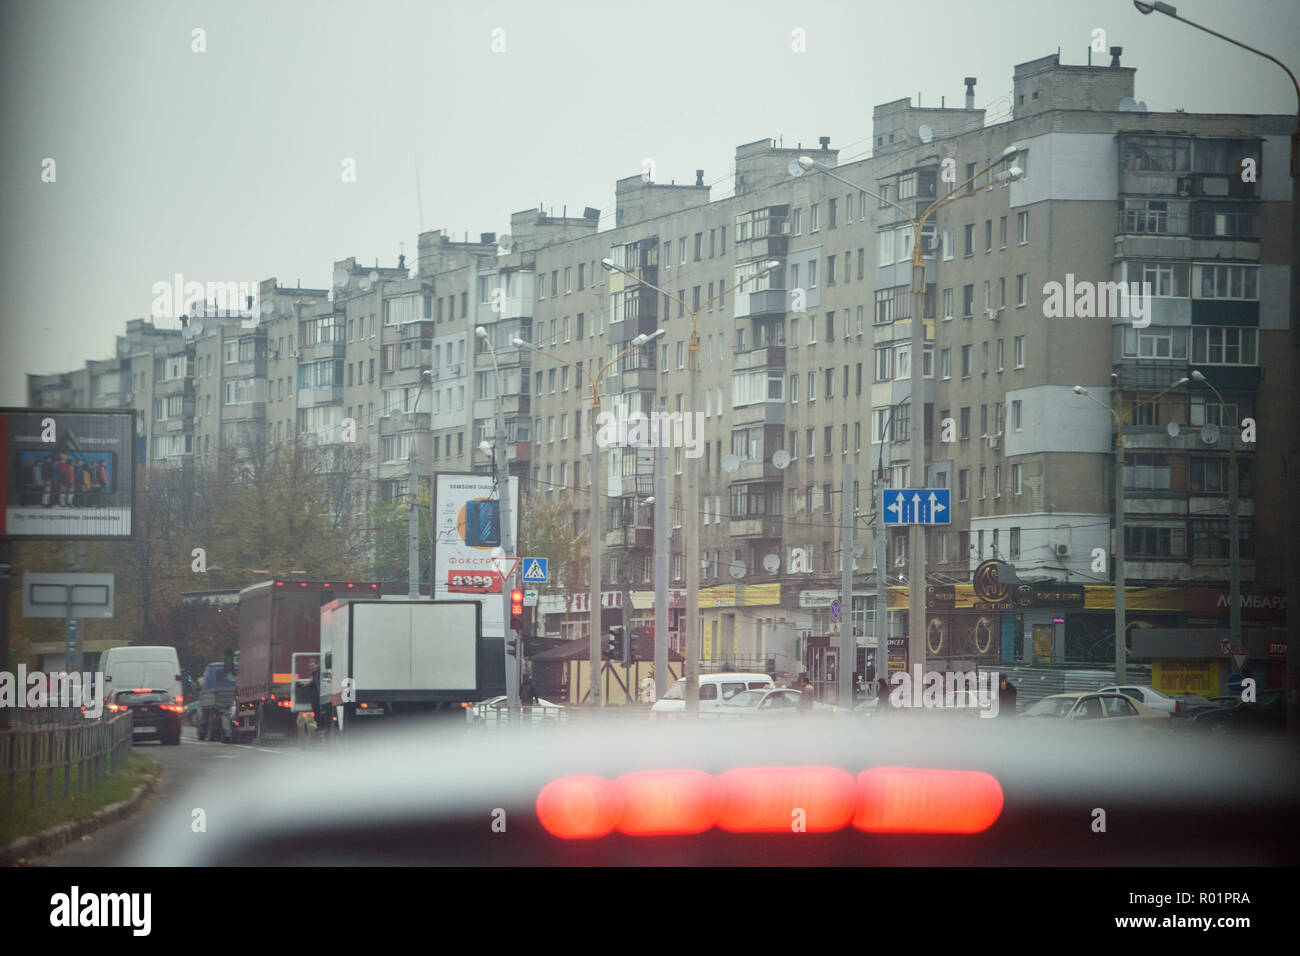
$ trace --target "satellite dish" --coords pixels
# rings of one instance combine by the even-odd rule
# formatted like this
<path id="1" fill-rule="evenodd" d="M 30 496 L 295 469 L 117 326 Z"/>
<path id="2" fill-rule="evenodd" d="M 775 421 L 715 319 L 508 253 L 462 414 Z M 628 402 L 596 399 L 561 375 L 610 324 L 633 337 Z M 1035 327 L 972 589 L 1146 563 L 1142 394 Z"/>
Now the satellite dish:
<path id="1" fill-rule="evenodd" d="M 739 467 L 741 463 L 741 459 L 737 456 L 733 454 L 729 454 L 723 458 L 722 463 L 723 470 L 730 474 L 735 472 Z"/>
<path id="2" fill-rule="evenodd" d="M 787 169 L 791 176 L 796 177 L 802 176 L 805 171 L 798 161 L 798 159 L 792 159 L 788 164 Z"/>
<path id="3" fill-rule="evenodd" d="M 379 281 L 380 276 L 378 272 L 373 269 L 368 275 L 369 281 L 373 283 Z"/>
<path id="4" fill-rule="evenodd" d="M 503 254 L 509 254 L 513 248 L 513 238 L 508 234 L 502 234 L 498 240 L 498 249 Z"/>
<path id="5" fill-rule="evenodd" d="M 342 288 L 347 286 L 349 277 L 347 271 L 342 269 L 336 269 L 333 274 L 333 283 L 336 288 Z"/>
<path id="6" fill-rule="evenodd" d="M 124 338 L 118 338 L 116 350 L 120 356 L 125 357 L 130 354 L 131 346 L 129 341 Z"/>
<path id="7" fill-rule="evenodd" d="M 763 567 L 769 573 L 774 574 L 779 572 L 781 562 L 778 554 L 772 553 L 765 556 L 763 560 Z"/>
<path id="8" fill-rule="evenodd" d="M 1221 434 L 1219 426 L 1212 423 L 1208 423 L 1202 427 L 1200 434 L 1201 440 L 1207 444 L 1216 444 L 1219 440 Z"/>
<path id="9" fill-rule="evenodd" d="M 1147 105 L 1145 101 L 1138 101 L 1136 104 L 1136 111 L 1145 113 L 1149 111 Z"/>
<path id="10" fill-rule="evenodd" d="M 1133 97 L 1126 96 L 1120 100 L 1117 109 L 1118 111 L 1129 112 L 1137 111 L 1138 103 Z"/>
<path id="11" fill-rule="evenodd" d="M 368 278 L 362 278 L 359 283 L 359 288 L 363 291 L 368 291 L 372 286 L 372 281 Z"/>
<path id="12" fill-rule="evenodd" d="M 730 577 L 736 580 L 742 579 L 745 575 L 747 571 L 745 563 L 740 560 L 734 560 L 729 567 L 729 573 Z"/>
<path id="13" fill-rule="evenodd" d="M 783 470 L 789 466 L 791 459 L 790 454 L 784 450 L 779 450 L 773 454 L 772 462 L 775 467 Z"/>
<path id="14" fill-rule="evenodd" d="M 1172 438 L 1177 438 L 1179 435 L 1181 430 L 1179 425 L 1175 422 L 1169 422 L 1166 427 L 1167 434 Z"/>
<path id="15" fill-rule="evenodd" d="M 271 315 L 275 309 L 275 303 L 270 300 L 263 300 L 261 303 L 260 309 L 263 315 Z"/>
<path id="16" fill-rule="evenodd" d="M 928 125 L 922 124 L 918 130 L 918 135 L 922 143 L 928 144 L 933 140 L 933 131 Z"/>
<path id="17" fill-rule="evenodd" d="M 189 328 L 196 337 L 202 334 L 204 327 L 203 323 L 199 321 L 190 322 Z"/>

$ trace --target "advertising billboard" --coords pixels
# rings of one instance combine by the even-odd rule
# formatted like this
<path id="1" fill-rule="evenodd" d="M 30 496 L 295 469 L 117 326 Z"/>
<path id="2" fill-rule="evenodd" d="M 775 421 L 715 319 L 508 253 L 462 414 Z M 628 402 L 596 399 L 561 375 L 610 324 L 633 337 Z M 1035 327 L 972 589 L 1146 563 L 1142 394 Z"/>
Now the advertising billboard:
<path id="1" fill-rule="evenodd" d="M 9 409 L 0 409 L 0 441 L 5 463 L 5 479 L 0 488 L 0 536 L 15 538 L 123 539 L 132 536 L 135 462 L 135 412 L 131 410 L 95 411 L 67 411 L 55 409 Z"/>
<path id="2" fill-rule="evenodd" d="M 492 475 L 440 473 L 436 475 L 434 505 L 434 600 L 477 599 L 483 604 L 483 634 L 498 637 L 504 630 L 503 593 L 503 573 L 512 570 L 493 558 L 502 546 L 498 486 Z M 509 500 L 514 532 L 512 553 L 517 553 L 520 521 L 517 478 L 509 479 Z"/>

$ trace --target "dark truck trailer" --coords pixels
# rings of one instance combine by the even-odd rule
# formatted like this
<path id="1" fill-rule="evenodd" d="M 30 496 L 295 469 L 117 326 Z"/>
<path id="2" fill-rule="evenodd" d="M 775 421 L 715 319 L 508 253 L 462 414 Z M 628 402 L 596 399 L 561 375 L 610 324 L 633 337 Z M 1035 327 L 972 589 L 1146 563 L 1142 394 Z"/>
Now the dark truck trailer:
<path id="1" fill-rule="evenodd" d="M 464 705 L 500 695 L 504 690 L 501 642 L 484 639 L 482 631 L 482 604 L 477 601 L 438 601 L 386 598 L 382 600 L 338 600 L 321 608 L 321 648 L 320 711 L 334 732 L 347 735 L 362 726 L 388 724 L 399 718 L 421 715 L 457 718 L 463 723 Z"/>
<path id="2" fill-rule="evenodd" d="M 376 583 L 271 580 L 244 588 L 239 594 L 239 620 L 240 650 L 233 719 L 229 734 L 234 743 L 251 738 L 262 741 L 273 735 L 296 738 L 297 721 L 292 709 L 292 687 L 297 678 L 309 678 L 305 657 L 299 658 L 304 673 L 295 674 L 293 654 L 315 654 L 319 652 L 321 606 L 340 596 L 379 595 L 380 586 Z"/>

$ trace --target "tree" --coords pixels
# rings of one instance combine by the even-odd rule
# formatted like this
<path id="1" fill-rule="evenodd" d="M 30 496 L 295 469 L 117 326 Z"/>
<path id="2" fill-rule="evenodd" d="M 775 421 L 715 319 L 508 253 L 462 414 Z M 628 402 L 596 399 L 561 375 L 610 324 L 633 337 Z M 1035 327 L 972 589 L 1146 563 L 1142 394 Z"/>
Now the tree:
<path id="1" fill-rule="evenodd" d="M 549 589 L 567 596 L 574 591 L 580 589 L 589 576 L 589 557 L 588 524 L 584 521 L 582 530 L 577 530 L 578 516 L 586 512 L 574 510 L 574 500 L 567 492 L 553 498 L 548 495 L 532 494 L 524 502 L 522 511 L 529 519 L 521 524 L 519 554 L 523 556 L 543 556 L 549 558 Z"/>

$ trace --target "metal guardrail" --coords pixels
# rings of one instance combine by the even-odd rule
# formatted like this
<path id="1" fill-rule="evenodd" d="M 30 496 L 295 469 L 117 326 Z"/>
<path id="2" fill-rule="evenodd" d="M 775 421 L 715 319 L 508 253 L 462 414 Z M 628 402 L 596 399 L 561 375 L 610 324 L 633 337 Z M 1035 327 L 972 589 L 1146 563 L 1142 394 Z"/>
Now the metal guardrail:
<path id="1" fill-rule="evenodd" d="M 93 720 L 79 719 L 75 722 L 49 725 L 33 725 L 0 730 L 0 773 L 6 784 L 6 810 L 13 813 L 20 776 L 26 778 L 28 808 L 37 807 L 37 785 L 41 772 L 46 773 L 45 804 L 52 802 L 56 791 L 55 773 L 62 770 L 61 796 L 69 797 L 74 789 L 79 793 L 99 784 L 106 776 L 119 770 L 132 755 L 133 716 L 128 712 L 105 719 Z"/>

